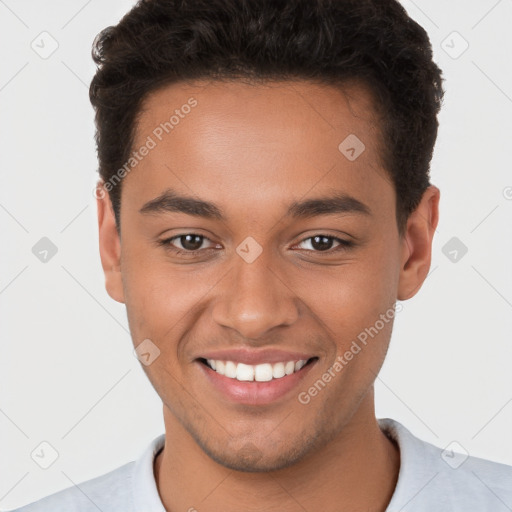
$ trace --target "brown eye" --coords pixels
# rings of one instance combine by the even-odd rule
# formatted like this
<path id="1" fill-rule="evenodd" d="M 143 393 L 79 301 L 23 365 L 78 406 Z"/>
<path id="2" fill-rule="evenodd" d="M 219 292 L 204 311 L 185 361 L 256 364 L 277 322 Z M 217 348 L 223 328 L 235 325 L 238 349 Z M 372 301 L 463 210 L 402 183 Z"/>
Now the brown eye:
<path id="1" fill-rule="evenodd" d="M 313 252 L 332 252 L 346 248 L 353 246 L 353 242 L 352 242 L 335 237 L 327 235 L 320 234 L 304 239 L 299 245 L 310 241 L 309 244 L 312 249 L 305 248 L 308 250 L 313 250 Z M 337 243 L 338 244 L 333 251 L 332 251 L 333 243 Z"/>
<path id="2" fill-rule="evenodd" d="M 203 237 L 199 235 L 191 234 L 181 235 L 177 238 L 182 246 L 183 249 L 188 250 L 194 251 L 200 248 L 203 242 Z"/>
<path id="3" fill-rule="evenodd" d="M 334 240 L 332 237 L 324 236 L 314 236 L 316 237 L 311 237 L 311 243 L 312 247 L 316 250 L 323 251 L 331 249 L 334 242 Z"/>
<path id="4" fill-rule="evenodd" d="M 193 233 L 185 233 L 160 241 L 159 244 L 172 251 L 178 254 L 182 254 L 198 252 L 203 249 L 209 249 L 210 247 L 203 248 L 202 246 L 205 241 L 210 241 L 206 236 Z"/>

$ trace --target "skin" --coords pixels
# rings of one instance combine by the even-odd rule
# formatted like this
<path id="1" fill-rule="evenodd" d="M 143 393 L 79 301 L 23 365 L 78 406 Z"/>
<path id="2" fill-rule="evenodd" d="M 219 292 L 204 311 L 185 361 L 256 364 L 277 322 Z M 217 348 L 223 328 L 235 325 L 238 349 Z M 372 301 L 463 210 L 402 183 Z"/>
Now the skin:
<path id="1" fill-rule="evenodd" d="M 122 180 L 121 229 L 118 236 L 109 196 L 98 199 L 100 253 L 109 295 L 126 306 L 134 346 L 148 338 L 159 348 L 160 356 L 144 370 L 162 400 L 166 437 L 165 448 L 155 460 L 155 478 L 162 501 L 167 511 L 343 511 L 384 511 L 392 496 L 398 476 L 400 461 L 398 448 L 379 429 L 374 410 L 374 382 L 385 357 L 393 327 L 391 321 L 306 405 L 299 402 L 296 395 L 312 386 L 350 346 L 352 341 L 398 301 L 413 297 L 422 284 L 430 268 L 432 239 L 438 220 L 439 189 L 429 186 L 400 238 L 396 222 L 395 190 L 379 159 L 379 140 L 371 94 L 364 86 L 347 85 L 344 90 L 304 81 L 251 85 L 237 81 L 180 83 L 162 88 L 147 97 L 137 128 L 134 149 L 141 146 L 154 129 L 192 96 L 198 105 Z M 318 359 L 298 388 L 272 404 L 255 406 L 235 403 L 223 398 L 199 372 L 196 357 L 207 350 L 235 347 L 276 348 L 317 355 Z M 369 207 L 371 215 L 354 212 L 297 219 L 285 216 L 291 202 L 330 195 L 335 191 L 349 194 Z M 140 213 L 141 207 L 170 188 L 181 194 L 215 203 L 225 213 L 226 220 L 205 219 L 180 212 Z M 195 254 L 179 257 L 156 242 L 187 232 L 206 236 Z M 367 148 L 355 161 L 349 161 L 337 148 L 349 134 L 356 134 Z M 259 257 L 249 265 L 235 250 L 250 235 L 263 249 Z M 310 238 L 319 235 L 334 237 L 324 252 Z M 191 248 L 181 239 L 174 239 L 176 249 Z M 354 242 L 353 247 L 341 247 L 335 238 Z"/>

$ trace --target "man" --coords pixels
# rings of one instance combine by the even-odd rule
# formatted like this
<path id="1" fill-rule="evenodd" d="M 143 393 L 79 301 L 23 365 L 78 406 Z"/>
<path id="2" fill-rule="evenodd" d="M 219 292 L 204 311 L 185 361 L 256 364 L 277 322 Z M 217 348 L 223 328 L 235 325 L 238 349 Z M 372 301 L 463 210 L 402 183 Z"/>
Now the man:
<path id="1" fill-rule="evenodd" d="M 139 460 L 20 509 L 24 511 L 321 511 L 506 511 L 512 507 L 512 467 L 471 457 L 454 470 L 441 458 L 441 449 L 419 440 L 396 420 L 375 418 L 373 386 L 389 345 L 397 303 L 415 295 L 428 275 L 440 193 L 429 181 L 429 167 L 438 127 L 437 117 L 443 96 L 441 72 L 433 62 L 429 38 L 395 0 L 188 0 L 148 0 L 139 2 L 115 27 L 109 27 L 95 40 L 94 57 L 99 67 L 89 90 L 96 115 L 100 181 L 97 187 L 100 252 L 109 296 L 126 305 L 132 340 L 146 373 L 162 401 L 166 432 L 153 441 Z"/>

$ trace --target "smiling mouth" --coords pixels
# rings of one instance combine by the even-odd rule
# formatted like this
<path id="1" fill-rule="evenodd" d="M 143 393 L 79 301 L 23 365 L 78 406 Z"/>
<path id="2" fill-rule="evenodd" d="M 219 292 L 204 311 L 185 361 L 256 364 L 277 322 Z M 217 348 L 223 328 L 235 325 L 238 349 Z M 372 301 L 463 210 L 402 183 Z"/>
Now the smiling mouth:
<path id="1" fill-rule="evenodd" d="M 263 363 L 255 365 L 251 365 L 233 361 L 219 360 L 199 358 L 200 362 L 212 370 L 221 375 L 228 378 L 244 382 L 266 382 L 279 379 L 299 372 L 305 367 L 318 360 L 318 357 L 313 357 L 306 360 L 292 360 L 273 363 Z"/>

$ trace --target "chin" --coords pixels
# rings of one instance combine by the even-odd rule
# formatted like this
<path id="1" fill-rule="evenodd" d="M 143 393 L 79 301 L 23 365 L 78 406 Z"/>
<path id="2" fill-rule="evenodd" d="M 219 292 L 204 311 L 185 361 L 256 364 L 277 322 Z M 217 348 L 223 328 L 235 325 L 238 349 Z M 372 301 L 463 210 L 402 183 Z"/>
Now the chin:
<path id="1" fill-rule="evenodd" d="M 217 463 L 229 469 L 241 472 L 257 473 L 277 471 L 293 465 L 299 462 L 308 453 L 311 442 L 306 442 L 302 441 L 295 443 L 293 447 L 277 446 L 258 447 L 253 442 L 247 442 L 238 449 L 226 448 L 220 452 L 217 444 L 215 449 L 203 443 L 199 443 L 204 452 L 213 460 Z M 300 450 L 296 449 L 299 445 Z"/>

